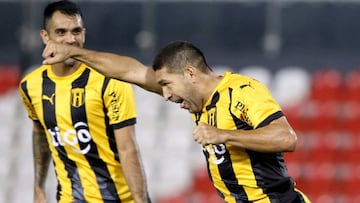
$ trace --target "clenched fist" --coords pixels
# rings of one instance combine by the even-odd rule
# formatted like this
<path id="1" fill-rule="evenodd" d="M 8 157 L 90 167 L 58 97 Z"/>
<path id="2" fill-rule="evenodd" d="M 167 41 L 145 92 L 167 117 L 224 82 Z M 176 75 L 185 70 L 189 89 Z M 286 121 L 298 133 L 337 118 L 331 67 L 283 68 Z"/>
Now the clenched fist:
<path id="1" fill-rule="evenodd" d="M 73 48 L 73 46 L 57 43 L 50 40 L 46 43 L 46 46 L 43 51 L 42 55 L 44 59 L 43 62 L 43 64 L 52 64 L 62 62 L 70 58 L 71 57 L 70 54 L 71 50 L 69 49 Z"/>
<path id="2" fill-rule="evenodd" d="M 193 131 L 193 137 L 195 141 L 196 142 L 202 145 L 213 144 L 220 144 L 225 143 L 226 139 L 226 131 L 224 130 L 222 130 L 212 126 L 205 123 L 199 123 L 199 125 L 195 127 L 195 128 Z"/>

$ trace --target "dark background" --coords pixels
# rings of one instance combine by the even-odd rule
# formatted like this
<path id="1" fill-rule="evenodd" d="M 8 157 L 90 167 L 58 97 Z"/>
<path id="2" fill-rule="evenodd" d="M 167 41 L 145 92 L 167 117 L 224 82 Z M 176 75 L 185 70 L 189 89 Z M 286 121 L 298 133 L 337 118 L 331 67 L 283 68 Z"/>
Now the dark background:
<path id="1" fill-rule="evenodd" d="M 360 26 L 358 22 L 360 18 L 360 4 L 355 2 L 332 2 L 287 1 L 197 1 L 193 2 L 181 1 L 77 1 L 82 9 L 87 30 L 87 38 L 86 47 L 99 50 L 109 51 L 132 56 L 147 64 L 151 64 L 156 51 L 167 43 L 174 40 L 187 40 L 193 43 L 203 50 L 208 59 L 209 64 L 213 66 L 222 65 L 229 66 L 236 70 L 244 66 L 253 65 L 262 65 L 272 70 L 276 70 L 284 66 L 293 65 L 303 67 L 310 71 L 326 67 L 333 67 L 345 71 L 355 68 L 359 65 L 357 54 L 360 49 Z M 39 35 L 42 23 L 42 10 L 47 1 L 30 1 L 0 2 L 0 25 L 1 31 L 0 46 L 0 64 L 15 64 L 24 69 L 34 64 L 40 63 L 42 46 Z M 267 51 L 264 47 L 264 39 L 269 34 L 274 34 L 280 41 L 279 46 L 272 51 Z M 149 46 L 141 48 L 136 40 L 140 32 L 146 30 L 154 36 Z"/>

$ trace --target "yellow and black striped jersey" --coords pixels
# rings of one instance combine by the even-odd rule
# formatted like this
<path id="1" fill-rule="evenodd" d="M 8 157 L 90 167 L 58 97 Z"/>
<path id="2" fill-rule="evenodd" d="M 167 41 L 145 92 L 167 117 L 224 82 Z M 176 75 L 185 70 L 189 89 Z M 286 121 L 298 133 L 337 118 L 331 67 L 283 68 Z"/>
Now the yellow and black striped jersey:
<path id="1" fill-rule="evenodd" d="M 263 199 L 267 202 L 266 199 L 270 199 L 272 191 L 277 187 L 284 187 L 293 191 L 294 184 L 287 171 L 282 153 L 261 153 L 239 148 L 226 144 L 210 145 L 203 145 L 203 152 L 206 158 L 209 175 L 216 189 L 225 201 L 229 203 L 253 201 Z M 216 88 L 210 98 L 205 104 L 201 113 L 193 114 L 193 118 L 196 123 L 202 122 L 207 123 L 220 129 L 235 130 L 239 129 L 246 130 L 250 130 L 262 127 L 267 125 L 272 121 L 283 116 L 281 108 L 272 97 L 270 91 L 258 81 L 243 75 L 226 72 L 222 80 Z"/>
<path id="2" fill-rule="evenodd" d="M 136 124 L 136 116 L 135 101 L 132 88 L 130 84 L 106 77 L 82 63 L 76 72 L 69 76 L 63 77 L 58 77 L 52 72 L 50 64 L 41 66 L 24 77 L 19 86 L 23 102 L 31 119 L 40 122 L 46 132 L 47 138 L 52 155 L 58 185 L 57 198 L 59 202 L 68 202 L 77 201 L 94 203 L 107 201 L 126 202 L 133 202 L 132 196 L 124 177 L 116 146 L 114 130 Z"/>

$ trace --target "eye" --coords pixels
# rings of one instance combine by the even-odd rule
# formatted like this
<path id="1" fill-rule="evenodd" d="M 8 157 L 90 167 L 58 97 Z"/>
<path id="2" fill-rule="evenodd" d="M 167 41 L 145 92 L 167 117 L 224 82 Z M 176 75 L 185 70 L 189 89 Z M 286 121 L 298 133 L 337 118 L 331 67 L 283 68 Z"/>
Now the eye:
<path id="1" fill-rule="evenodd" d="M 73 30 L 72 33 L 74 35 L 78 35 L 82 33 L 83 29 L 81 28 L 77 28 Z"/>
<path id="2" fill-rule="evenodd" d="M 170 82 L 163 81 L 159 81 L 158 84 L 163 87 L 168 85 L 169 83 Z"/>
<path id="3" fill-rule="evenodd" d="M 65 30 L 63 29 L 56 29 L 55 32 L 57 35 L 61 36 L 65 35 Z"/>

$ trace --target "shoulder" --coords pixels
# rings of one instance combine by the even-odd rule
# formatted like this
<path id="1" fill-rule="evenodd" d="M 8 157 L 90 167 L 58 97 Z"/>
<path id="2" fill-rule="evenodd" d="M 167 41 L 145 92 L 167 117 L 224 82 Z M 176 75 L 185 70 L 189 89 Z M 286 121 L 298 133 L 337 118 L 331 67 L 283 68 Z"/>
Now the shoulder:
<path id="1" fill-rule="evenodd" d="M 50 66 L 47 65 L 40 65 L 42 66 L 38 66 L 34 68 L 31 68 L 27 71 L 25 73 L 21 81 L 21 83 L 27 80 L 34 79 L 39 79 L 39 75 L 40 77 L 41 75 L 44 71 L 45 70 Z"/>
<path id="2" fill-rule="evenodd" d="M 233 99 L 239 99 L 252 102 L 255 99 L 267 98 L 272 97 L 270 92 L 269 90 L 264 84 L 257 80 L 251 77 L 245 75 L 237 74 L 230 74 L 229 77 L 227 84 L 227 88 L 231 89 L 232 91 Z"/>
<path id="3" fill-rule="evenodd" d="M 245 75 L 243 75 L 236 73 L 235 73 L 228 72 L 224 74 L 224 78 L 226 86 L 230 87 L 234 89 L 239 89 L 241 90 L 247 88 L 245 87 L 249 87 L 261 85 L 261 83 L 253 78 Z"/>
<path id="4" fill-rule="evenodd" d="M 251 77 L 246 75 L 244 75 L 237 73 L 231 73 L 231 72 L 227 74 L 224 75 L 230 79 L 228 80 L 235 80 L 240 82 L 245 81 L 255 80 Z"/>
<path id="5" fill-rule="evenodd" d="M 116 92 L 122 95 L 128 93 L 129 91 L 132 92 L 132 86 L 131 84 L 117 79 L 106 77 L 105 78 L 103 86 L 103 91 L 107 92 L 112 94 Z"/>
<path id="6" fill-rule="evenodd" d="M 23 79 L 26 79 L 37 76 L 37 75 L 42 74 L 43 71 L 44 73 L 44 69 L 45 70 L 50 66 L 48 65 L 40 65 L 42 66 L 38 66 L 30 68 L 26 71 L 25 71 Z"/>
<path id="7" fill-rule="evenodd" d="M 111 78 L 109 78 L 109 85 L 111 88 L 118 89 L 123 91 L 124 90 L 128 90 L 132 89 L 132 85 L 131 84 L 117 79 Z"/>

